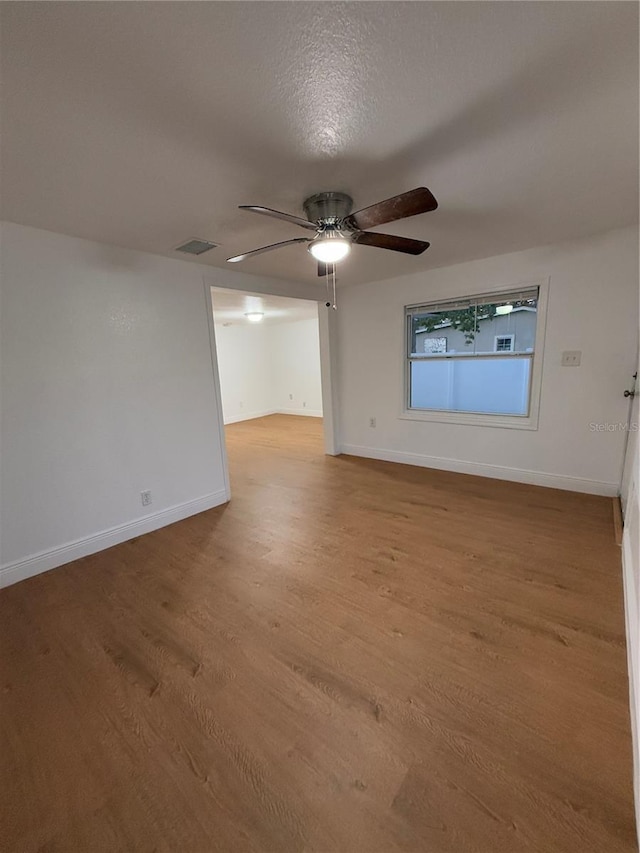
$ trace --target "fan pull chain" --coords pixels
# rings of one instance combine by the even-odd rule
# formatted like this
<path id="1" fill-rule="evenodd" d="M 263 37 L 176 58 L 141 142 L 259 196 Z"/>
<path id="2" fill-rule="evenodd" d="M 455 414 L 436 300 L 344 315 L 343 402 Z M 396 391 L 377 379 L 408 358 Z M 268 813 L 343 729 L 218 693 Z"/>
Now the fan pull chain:
<path id="1" fill-rule="evenodd" d="M 333 308 L 333 310 L 337 310 L 336 292 L 336 264 L 326 264 L 325 269 L 325 276 L 327 295 L 326 308 Z M 330 290 L 332 284 L 333 295 L 333 299 L 331 302 L 331 294 Z"/>
<path id="2" fill-rule="evenodd" d="M 332 263 L 332 268 L 333 290 L 333 302 L 332 306 L 333 310 L 337 310 L 336 293 L 336 265 Z"/>

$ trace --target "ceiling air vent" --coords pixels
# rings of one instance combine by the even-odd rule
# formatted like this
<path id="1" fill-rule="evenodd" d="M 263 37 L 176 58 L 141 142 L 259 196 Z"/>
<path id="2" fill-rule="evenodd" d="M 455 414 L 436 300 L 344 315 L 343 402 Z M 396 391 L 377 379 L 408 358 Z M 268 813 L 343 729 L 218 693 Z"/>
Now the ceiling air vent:
<path id="1" fill-rule="evenodd" d="M 200 255 L 212 249 L 217 247 L 218 244 L 205 240 L 194 238 L 175 248 L 176 251 L 192 255 Z"/>

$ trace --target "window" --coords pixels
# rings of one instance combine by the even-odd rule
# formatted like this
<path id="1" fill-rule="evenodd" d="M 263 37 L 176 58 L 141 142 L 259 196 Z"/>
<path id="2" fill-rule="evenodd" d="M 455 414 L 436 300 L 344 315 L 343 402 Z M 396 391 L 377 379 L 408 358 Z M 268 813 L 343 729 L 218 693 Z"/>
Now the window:
<path id="1" fill-rule="evenodd" d="M 515 334 L 508 334 L 506 335 L 496 335 L 494 339 L 494 352 L 510 352 L 514 351 L 514 344 Z"/>
<path id="2" fill-rule="evenodd" d="M 539 328 L 538 304 L 540 291 L 537 286 L 415 306 L 406 309 L 407 353 L 406 414 L 421 419 L 451 420 L 486 423 L 502 420 L 499 425 L 530 426 L 532 411 L 532 393 L 536 339 Z"/>

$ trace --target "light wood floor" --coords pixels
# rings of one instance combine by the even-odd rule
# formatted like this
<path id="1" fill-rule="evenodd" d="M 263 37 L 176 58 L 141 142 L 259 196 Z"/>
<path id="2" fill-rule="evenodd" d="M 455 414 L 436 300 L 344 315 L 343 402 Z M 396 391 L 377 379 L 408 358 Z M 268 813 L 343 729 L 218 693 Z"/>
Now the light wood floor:
<path id="1" fill-rule="evenodd" d="M 314 419 L 274 416 L 227 427 L 233 498 L 229 504 L 9 588 L 1 593 L 2 849 L 6 851 L 181 851 L 302 851 L 460 853 L 614 853 L 635 850 L 626 667 L 619 549 L 614 542 L 611 500 L 354 458 L 322 456 L 321 423 Z"/>

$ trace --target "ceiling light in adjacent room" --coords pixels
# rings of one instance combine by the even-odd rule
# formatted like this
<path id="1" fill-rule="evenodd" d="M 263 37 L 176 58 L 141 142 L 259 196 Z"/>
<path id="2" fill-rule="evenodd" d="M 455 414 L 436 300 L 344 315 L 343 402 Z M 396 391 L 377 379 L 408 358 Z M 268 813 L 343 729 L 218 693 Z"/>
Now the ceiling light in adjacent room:
<path id="1" fill-rule="evenodd" d="M 249 312 L 244 315 L 248 321 L 253 323 L 257 323 L 262 321 L 264 317 L 264 312 Z"/>

